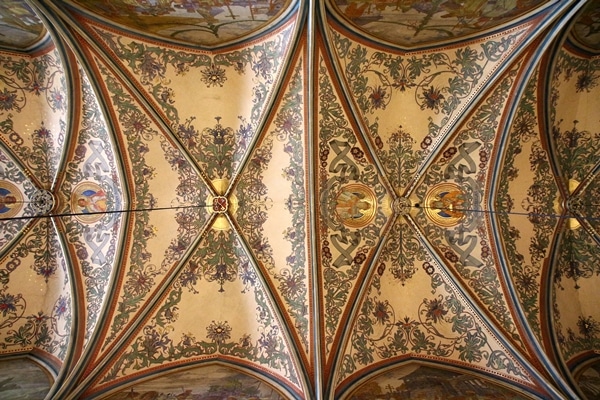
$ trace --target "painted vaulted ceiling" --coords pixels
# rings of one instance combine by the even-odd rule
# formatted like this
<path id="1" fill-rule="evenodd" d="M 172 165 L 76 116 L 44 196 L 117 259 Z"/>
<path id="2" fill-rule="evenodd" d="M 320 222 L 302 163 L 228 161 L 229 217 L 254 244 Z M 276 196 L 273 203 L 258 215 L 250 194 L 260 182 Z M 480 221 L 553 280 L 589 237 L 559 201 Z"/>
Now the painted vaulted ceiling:
<path id="1" fill-rule="evenodd" d="M 9 0 L 0 4 L 0 398 L 45 399 L 373 399 L 410 398 L 547 399 L 600 398 L 600 116 L 600 1 L 553 0 L 209 0 Z"/>

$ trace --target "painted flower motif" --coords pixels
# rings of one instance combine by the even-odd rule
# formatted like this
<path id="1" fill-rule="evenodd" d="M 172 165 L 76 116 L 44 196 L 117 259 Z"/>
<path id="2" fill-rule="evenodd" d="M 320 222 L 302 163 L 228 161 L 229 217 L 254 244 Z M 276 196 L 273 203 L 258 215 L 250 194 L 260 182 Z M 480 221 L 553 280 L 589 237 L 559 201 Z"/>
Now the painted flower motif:
<path id="1" fill-rule="evenodd" d="M 38 137 L 44 139 L 44 138 L 48 138 L 51 136 L 51 132 L 43 125 L 39 128 L 40 129 L 34 130 L 34 134 Z"/>
<path id="2" fill-rule="evenodd" d="M 279 289 L 284 297 L 290 298 L 297 297 L 300 293 L 305 293 L 306 287 L 301 275 L 288 272 L 286 272 L 279 278 L 280 284 Z"/>
<path id="3" fill-rule="evenodd" d="M 284 134 L 284 138 L 288 135 L 296 132 L 300 129 L 302 121 L 302 117 L 300 113 L 293 109 L 285 109 L 277 115 L 274 123 L 277 128 Z"/>
<path id="4" fill-rule="evenodd" d="M 127 281 L 125 286 L 128 291 L 135 296 L 139 296 L 144 295 L 150 290 L 153 285 L 153 279 L 142 271 L 138 270 L 132 272 Z"/>
<path id="5" fill-rule="evenodd" d="M 184 62 L 180 62 L 175 65 L 175 69 L 176 75 L 184 76 L 188 71 L 189 73 L 189 68 L 190 68 L 189 64 Z"/>
<path id="6" fill-rule="evenodd" d="M 201 80 L 209 87 L 216 86 L 222 87 L 225 81 L 227 80 L 224 69 L 214 64 L 210 66 L 201 71 L 202 76 Z"/>
<path id="7" fill-rule="evenodd" d="M 250 287 L 254 287 L 256 283 L 257 277 L 254 271 L 249 262 L 245 262 L 240 268 L 239 275 L 240 279 L 246 288 L 241 292 L 245 293 Z"/>
<path id="8" fill-rule="evenodd" d="M 86 248 L 82 246 L 76 250 L 76 254 L 79 260 L 84 260 L 88 257 L 88 253 Z"/>
<path id="9" fill-rule="evenodd" d="M 210 130 L 210 132 L 213 137 L 213 143 L 216 145 L 223 145 L 225 142 L 225 137 L 227 133 L 227 130 L 222 128 L 220 124 L 215 127 L 215 128 Z"/>
<path id="10" fill-rule="evenodd" d="M 589 93 L 591 89 L 598 85 L 597 81 L 599 76 L 595 76 L 591 71 L 585 71 L 578 76 L 576 84 L 576 92 L 580 92 L 585 91 Z"/>
<path id="11" fill-rule="evenodd" d="M 424 270 L 427 274 L 431 276 L 435 271 L 435 270 L 434 266 L 430 263 L 428 262 L 424 262 L 422 266 Z"/>
<path id="12" fill-rule="evenodd" d="M 240 346 L 244 348 L 247 348 L 252 346 L 251 337 L 251 335 L 247 334 L 243 334 L 239 341 Z"/>
<path id="13" fill-rule="evenodd" d="M 43 276 L 46 281 L 47 282 L 49 278 L 50 277 L 55 273 L 56 269 L 56 265 L 54 264 L 46 264 L 46 265 L 39 267 L 41 268 L 36 268 L 36 270 L 39 275 Z"/>
<path id="14" fill-rule="evenodd" d="M 51 107 L 56 110 L 63 110 L 65 107 L 65 98 L 61 91 L 57 89 L 53 89 L 50 94 L 49 100 L 51 104 Z"/>
<path id="15" fill-rule="evenodd" d="M 175 97 L 174 91 L 170 88 L 163 88 L 163 89 L 159 96 L 162 102 L 168 104 L 172 104 L 175 102 L 173 98 Z"/>
<path id="16" fill-rule="evenodd" d="M 9 294 L 4 293 L 0 295 L 0 312 L 4 318 L 9 314 L 13 314 L 17 311 L 16 304 L 19 299 L 20 295 L 16 296 Z"/>
<path id="17" fill-rule="evenodd" d="M 76 147 L 75 152 L 75 156 L 76 158 L 81 160 L 82 159 L 85 157 L 87 151 L 87 147 L 85 145 L 81 144 L 80 144 Z"/>
<path id="18" fill-rule="evenodd" d="M 600 334 L 600 324 L 596 321 L 590 316 L 586 317 L 580 316 L 577 323 L 578 328 L 580 334 L 584 336 L 588 341 L 596 337 L 599 332 Z"/>
<path id="19" fill-rule="evenodd" d="M 431 320 L 436 323 L 443 319 L 448 312 L 445 308 L 441 298 L 430 300 L 424 299 L 424 303 L 426 307 L 426 319 Z"/>
<path id="20" fill-rule="evenodd" d="M 273 68 L 273 64 L 271 59 L 263 52 L 256 62 L 253 63 L 252 68 L 256 75 L 260 75 L 264 79 L 269 79 Z"/>
<path id="21" fill-rule="evenodd" d="M 377 148 L 381 150 L 383 147 L 383 142 L 380 136 L 376 136 L 375 139 L 375 144 Z"/>
<path id="22" fill-rule="evenodd" d="M 201 277 L 198 272 L 199 272 L 198 264 L 194 262 L 190 262 L 182 272 L 178 279 L 182 287 L 187 287 L 189 291 L 194 293 L 198 293 L 194 288 L 198 281 Z"/>
<path id="23" fill-rule="evenodd" d="M 144 329 L 144 337 L 141 346 L 145 354 L 150 358 L 154 358 L 155 355 L 160 352 L 167 352 L 169 344 L 173 341 L 167 337 L 167 334 L 163 332 L 161 335 L 153 326 L 145 326 Z"/>
<path id="24" fill-rule="evenodd" d="M 422 109 L 426 108 L 438 111 L 441 101 L 445 99 L 440 90 L 432 86 L 428 89 L 425 89 L 423 93 L 424 102 L 422 106 L 421 105 Z"/>
<path id="25" fill-rule="evenodd" d="M 385 271 L 385 265 L 382 261 L 377 268 L 377 274 L 380 276 L 382 276 Z"/>
<path id="26" fill-rule="evenodd" d="M 142 60 L 139 65 L 139 70 L 141 74 L 143 83 L 149 83 L 155 80 L 159 77 L 163 77 L 167 68 L 154 58 L 150 52 L 145 52 L 143 56 Z"/>
<path id="27" fill-rule="evenodd" d="M 230 334 L 232 330 L 227 321 L 221 322 L 222 321 L 216 322 L 213 320 L 211 324 L 206 328 L 207 332 L 207 337 L 214 342 L 218 344 L 222 344 L 232 336 Z"/>
<path id="28" fill-rule="evenodd" d="M 0 110 L 12 110 L 13 108 L 19 110 L 19 109 L 16 105 L 16 91 L 8 91 L 7 88 L 3 88 L 5 89 L 0 93 Z"/>
<path id="29" fill-rule="evenodd" d="M 385 109 L 386 101 L 389 97 L 389 95 L 380 85 L 375 88 L 371 88 L 371 93 L 369 97 L 371 105 L 374 109 Z"/>
<path id="30" fill-rule="evenodd" d="M 536 276 L 530 273 L 521 273 L 516 276 L 516 283 L 518 288 L 522 291 L 529 294 L 532 293 L 536 293 L 538 285 L 536 278 Z"/>
<path id="31" fill-rule="evenodd" d="M 133 111 L 133 112 L 122 114 L 122 117 L 121 117 L 124 128 L 132 133 L 137 135 L 141 135 L 149 129 L 150 124 L 147 118 L 145 118 L 140 112 Z"/>
<path id="32" fill-rule="evenodd" d="M 356 147 L 352 147 L 351 152 L 352 156 L 357 160 L 361 160 L 364 156 L 364 153 L 360 148 Z"/>
<path id="33" fill-rule="evenodd" d="M 390 320 L 390 313 L 388 310 L 388 302 L 377 301 L 374 308 L 373 315 L 379 324 L 384 324 Z"/>
<path id="34" fill-rule="evenodd" d="M 445 258 L 452 262 L 457 262 L 459 261 L 459 257 L 453 252 L 450 250 L 449 250 L 444 253 Z"/>
<path id="35" fill-rule="evenodd" d="M 426 149 L 432 144 L 432 139 L 428 134 L 422 141 L 420 145 L 421 148 L 425 150 Z"/>
<path id="36" fill-rule="evenodd" d="M 362 252 L 360 252 L 353 258 L 354 263 L 358 264 L 362 264 L 366 259 L 366 255 Z"/>
<path id="37" fill-rule="evenodd" d="M 68 312 L 69 306 L 68 302 L 66 297 L 60 296 L 55 306 L 54 310 L 54 314 L 59 318 L 61 318 Z"/>

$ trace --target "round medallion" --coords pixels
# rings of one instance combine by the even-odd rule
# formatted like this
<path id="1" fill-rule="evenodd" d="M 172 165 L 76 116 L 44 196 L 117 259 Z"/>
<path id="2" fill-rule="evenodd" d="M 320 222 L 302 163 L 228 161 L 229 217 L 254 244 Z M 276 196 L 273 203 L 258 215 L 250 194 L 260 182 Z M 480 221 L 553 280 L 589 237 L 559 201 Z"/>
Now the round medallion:
<path id="1" fill-rule="evenodd" d="M 106 194 L 102 188 L 95 183 L 89 182 L 83 182 L 76 187 L 71 196 L 71 208 L 74 213 L 79 214 L 75 217 L 82 222 L 87 223 L 92 223 L 101 219 L 107 210 L 107 201 Z"/>
<path id="2" fill-rule="evenodd" d="M 32 206 L 36 215 L 48 215 L 54 206 L 54 198 L 51 192 L 47 190 L 42 189 L 35 192 L 31 197 Z"/>
<path id="3" fill-rule="evenodd" d="M 22 207 L 23 203 L 23 197 L 19 189 L 13 184 L 7 181 L 0 181 L 0 219 L 10 218 L 18 214 Z"/>
<path id="4" fill-rule="evenodd" d="M 372 221 L 376 213 L 377 205 L 375 194 L 366 185 L 360 184 L 350 184 L 341 188 L 336 197 L 336 214 L 343 224 L 349 227 L 357 228 L 364 227 Z"/>
<path id="5" fill-rule="evenodd" d="M 448 227 L 456 225 L 465 217 L 464 211 L 466 198 L 464 193 L 458 185 L 451 183 L 444 183 L 436 186 L 429 191 L 425 198 L 425 210 L 426 214 L 437 226 Z"/>

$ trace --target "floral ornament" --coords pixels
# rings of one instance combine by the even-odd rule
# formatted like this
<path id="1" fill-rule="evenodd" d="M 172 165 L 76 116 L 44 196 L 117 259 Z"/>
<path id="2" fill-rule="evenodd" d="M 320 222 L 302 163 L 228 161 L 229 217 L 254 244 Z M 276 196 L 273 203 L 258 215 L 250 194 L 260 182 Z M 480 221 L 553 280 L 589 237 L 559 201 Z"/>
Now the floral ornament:
<path id="1" fill-rule="evenodd" d="M 204 273 L 204 275 L 208 282 L 216 281 L 220 286 L 219 292 L 224 292 L 223 286 L 225 282 L 233 282 L 237 277 L 237 267 L 228 264 L 220 263 L 213 266 L 207 267 Z"/>
<path id="2" fill-rule="evenodd" d="M 285 109 L 277 115 L 274 122 L 277 129 L 277 140 L 283 141 L 287 139 L 288 135 L 293 134 L 298 131 L 301 127 L 302 123 L 302 117 L 301 113 L 297 110 L 289 108 L 290 109 Z"/>
<path id="3" fill-rule="evenodd" d="M 150 52 L 144 52 L 141 61 L 138 66 L 139 70 L 141 74 L 141 83 L 146 84 L 151 83 L 158 80 L 164 79 L 165 74 L 166 70 L 166 66 L 162 64 L 157 60 L 153 56 Z"/>
<path id="4" fill-rule="evenodd" d="M 6 322 L 6 320 L 12 317 L 17 317 L 17 313 L 19 308 L 21 308 L 20 304 L 19 304 L 22 299 L 21 293 L 17 295 L 13 295 L 6 293 L 0 293 L 0 314 L 4 320 L 0 324 L 0 328 L 4 326 Z"/>
<path id="5" fill-rule="evenodd" d="M 422 141 L 420 145 L 420 147 L 424 150 L 428 148 L 432 143 L 432 139 L 431 136 L 427 135 Z"/>
<path id="6" fill-rule="evenodd" d="M 141 269 L 138 269 L 131 272 L 127 281 L 125 284 L 125 290 L 133 295 L 137 297 L 145 295 L 151 288 L 154 285 L 153 274 L 147 272 Z"/>
<path id="7" fill-rule="evenodd" d="M 219 66 L 218 66 L 213 63 L 210 67 L 207 67 L 201 71 L 202 76 L 201 80 L 205 83 L 207 87 L 217 86 L 222 87 L 224 83 L 227 79 L 226 77 L 225 70 Z"/>
<path id="8" fill-rule="evenodd" d="M 18 112 L 22 110 L 17 103 L 17 96 L 16 91 L 10 91 L 5 87 L 4 90 L 0 92 L 0 110 L 7 111 L 13 110 Z"/>
<path id="9" fill-rule="evenodd" d="M 157 358 L 162 355 L 163 356 L 167 354 L 169 349 L 169 346 L 173 341 L 168 337 L 166 332 L 160 332 L 153 326 L 149 325 L 144 327 L 143 331 L 144 333 L 144 338 L 141 344 L 141 347 L 146 355 L 152 358 Z"/>
<path id="10" fill-rule="evenodd" d="M 411 279 L 417 270 L 417 268 L 412 265 L 406 265 L 402 263 L 394 264 L 394 267 L 390 271 L 395 278 L 400 281 L 401 285 L 404 286 L 407 281 Z"/>
<path id="11" fill-rule="evenodd" d="M 595 87 L 598 85 L 598 76 L 593 73 L 594 72 L 588 71 L 584 71 L 577 77 L 576 86 L 576 92 L 581 92 L 585 91 L 588 93 Z"/>
<path id="12" fill-rule="evenodd" d="M 385 324 L 390 320 L 391 316 L 391 312 L 389 309 L 389 304 L 387 300 L 385 301 L 376 301 L 373 313 L 373 315 L 378 324 Z"/>
<path id="13" fill-rule="evenodd" d="M 229 325 L 227 321 L 221 322 L 222 321 L 216 322 L 213 320 L 211 324 L 206 328 L 207 332 L 207 337 L 212 341 L 219 345 L 223 343 L 227 340 L 231 338 L 231 333 L 232 329 Z"/>
<path id="14" fill-rule="evenodd" d="M 600 332 L 600 323 L 592 318 L 591 316 L 586 317 L 580 316 L 579 317 L 577 324 L 580 334 L 584 336 L 588 340 L 594 339 Z"/>
<path id="15" fill-rule="evenodd" d="M 390 96 L 385 89 L 380 86 L 375 87 L 377 88 L 371 88 L 371 93 L 369 97 L 370 102 L 373 109 L 384 109 L 389 101 Z"/>
<path id="16" fill-rule="evenodd" d="M 433 110 L 437 113 L 442 102 L 445 98 L 440 89 L 430 86 L 430 89 L 423 89 L 422 99 L 423 101 L 421 105 L 421 109 L 425 110 L 425 108 Z"/>
<path id="17" fill-rule="evenodd" d="M 448 312 L 448 310 L 446 310 L 442 296 L 440 295 L 438 298 L 429 300 L 424 298 L 423 303 L 425 306 L 425 316 L 427 321 L 432 321 L 433 323 L 437 323 L 443 320 L 445 316 Z"/>
<path id="18" fill-rule="evenodd" d="M 53 110 L 64 110 L 66 105 L 65 97 L 62 92 L 61 90 L 55 88 L 50 91 L 49 101 L 50 105 Z"/>

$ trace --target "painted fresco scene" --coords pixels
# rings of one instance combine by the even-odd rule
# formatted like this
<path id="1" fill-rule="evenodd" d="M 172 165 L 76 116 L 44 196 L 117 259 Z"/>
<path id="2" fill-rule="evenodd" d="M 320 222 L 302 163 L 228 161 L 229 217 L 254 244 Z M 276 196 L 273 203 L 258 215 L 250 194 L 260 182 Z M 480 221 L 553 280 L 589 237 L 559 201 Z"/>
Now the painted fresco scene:
<path id="1" fill-rule="evenodd" d="M 267 384 L 248 375 L 225 367 L 217 366 L 211 366 L 188 371 L 175 373 L 147 382 L 137 385 L 108 397 L 107 400 L 127 400 L 131 399 L 148 400 L 236 400 L 285 400 L 276 389 Z"/>
<path id="2" fill-rule="evenodd" d="M 548 0 L 468 0 L 464 1 L 452 0 L 433 1 L 422 0 L 332 0 L 342 16 L 361 30 L 380 39 L 412 48 L 415 44 L 425 44 L 472 34 L 501 24 L 517 16 L 524 14 Z"/>
<path id="3" fill-rule="evenodd" d="M 77 0 L 75 3 L 101 16 L 141 33 L 152 36 L 159 36 L 164 39 L 204 45 L 214 45 L 244 36 L 264 27 L 286 10 L 292 0 L 211 0 L 207 1 L 199 0 L 119 0 L 115 1 L 97 0 Z"/>
<path id="4" fill-rule="evenodd" d="M 365 383 L 361 388 L 350 396 L 349 400 L 374 400 L 378 399 L 393 400 L 500 400 L 523 400 L 527 398 L 482 378 L 440 369 L 436 369 L 416 364 L 418 365 L 409 365 L 386 373 Z"/>
<path id="5" fill-rule="evenodd" d="M 42 38 L 45 33 L 45 29 L 41 21 L 27 3 L 20 0 L 3 0 L 0 4 L 0 45 L 12 48 L 25 48 L 34 44 Z"/>

